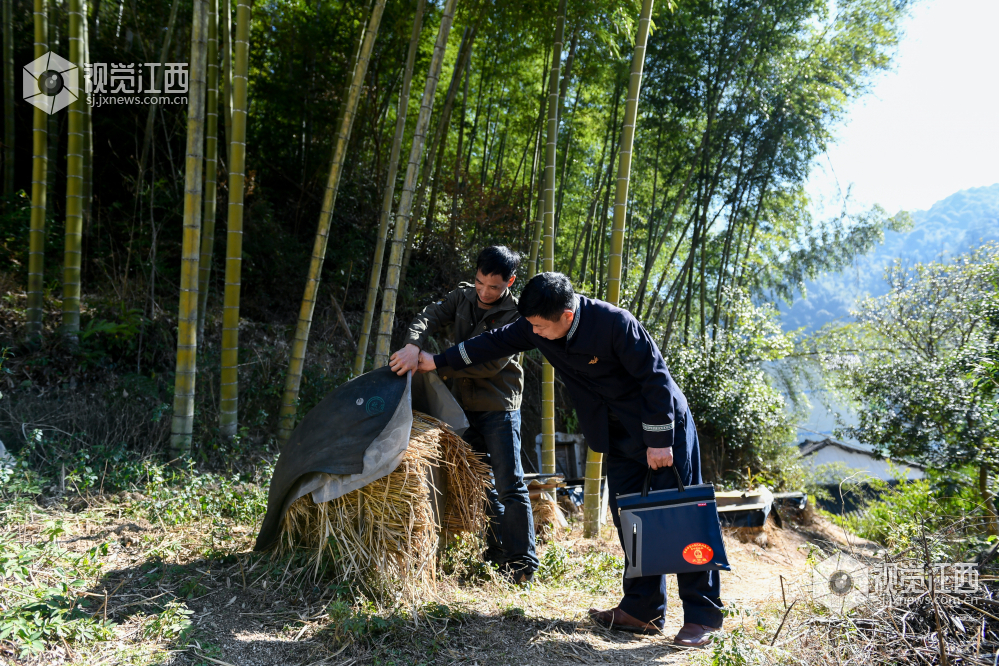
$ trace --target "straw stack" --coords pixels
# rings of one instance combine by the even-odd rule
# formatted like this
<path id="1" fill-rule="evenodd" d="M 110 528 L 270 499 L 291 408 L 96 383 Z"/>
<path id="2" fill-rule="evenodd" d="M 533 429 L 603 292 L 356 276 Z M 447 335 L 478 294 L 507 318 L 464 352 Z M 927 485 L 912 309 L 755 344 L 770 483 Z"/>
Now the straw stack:
<path id="1" fill-rule="evenodd" d="M 416 411 L 408 448 L 399 467 L 389 475 L 334 500 L 316 506 L 309 494 L 294 502 L 283 517 L 278 555 L 284 555 L 298 548 L 313 548 L 316 573 L 324 568 L 336 581 L 357 581 L 377 596 L 402 594 L 414 598 L 435 585 L 439 527 L 449 532 L 478 531 L 485 525 L 484 514 L 485 491 L 489 482 L 489 468 L 445 423 Z M 432 503 L 432 467 L 443 472 L 446 499 L 441 526 L 436 523 Z"/>

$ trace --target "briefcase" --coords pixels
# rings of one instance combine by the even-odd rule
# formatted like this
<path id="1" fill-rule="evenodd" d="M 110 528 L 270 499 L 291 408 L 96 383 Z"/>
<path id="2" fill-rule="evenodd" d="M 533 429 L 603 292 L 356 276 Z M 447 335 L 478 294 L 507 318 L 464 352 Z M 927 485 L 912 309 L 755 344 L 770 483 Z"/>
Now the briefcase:
<path id="1" fill-rule="evenodd" d="M 715 570 L 730 570 L 724 546 L 713 484 L 701 484 L 684 487 L 675 466 L 671 466 L 679 488 L 654 491 L 650 491 L 652 472 L 650 467 L 641 492 L 616 496 L 626 554 L 626 578 L 655 575 Z"/>

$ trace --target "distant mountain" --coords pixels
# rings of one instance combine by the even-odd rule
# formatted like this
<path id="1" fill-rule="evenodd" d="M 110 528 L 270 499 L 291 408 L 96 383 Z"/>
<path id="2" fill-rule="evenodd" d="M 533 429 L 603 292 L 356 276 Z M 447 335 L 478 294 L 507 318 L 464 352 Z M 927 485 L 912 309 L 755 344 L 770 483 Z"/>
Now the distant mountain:
<path id="1" fill-rule="evenodd" d="M 783 328 L 789 330 L 804 327 L 810 332 L 835 319 L 849 319 L 849 312 L 859 297 L 883 295 L 888 290 L 883 277 L 884 269 L 898 258 L 908 264 L 954 258 L 989 240 L 999 241 L 999 183 L 991 186 L 963 190 L 936 203 L 929 210 L 913 212 L 913 227 L 910 232 L 886 232 L 885 242 L 869 254 L 855 259 L 852 267 L 838 274 L 827 274 L 814 281 L 806 283 L 807 298 L 797 300 L 791 307 L 781 306 Z"/>

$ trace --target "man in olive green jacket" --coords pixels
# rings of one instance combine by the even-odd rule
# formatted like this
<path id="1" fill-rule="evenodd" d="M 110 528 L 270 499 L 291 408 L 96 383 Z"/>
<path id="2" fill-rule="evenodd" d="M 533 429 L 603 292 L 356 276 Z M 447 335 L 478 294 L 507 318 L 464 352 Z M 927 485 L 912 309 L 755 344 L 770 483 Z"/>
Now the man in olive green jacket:
<path id="1" fill-rule="evenodd" d="M 457 370 L 447 370 L 440 375 L 466 413 L 470 426 L 463 436 L 474 449 L 484 454 L 493 471 L 494 487 L 487 492 L 489 524 L 485 557 L 499 566 L 515 583 L 522 584 L 530 582 L 538 566 L 531 506 L 521 464 L 520 408 L 524 385 L 523 370 L 515 355 Z M 390 357 L 390 367 L 400 375 L 416 369 L 420 352 L 434 333 L 442 332 L 455 345 L 489 330 L 504 326 L 518 319 L 517 300 L 510 292 L 520 257 L 503 245 L 483 249 L 477 258 L 475 284 L 462 283 L 438 302 L 428 306 L 411 322 L 406 338 L 406 345 Z"/>

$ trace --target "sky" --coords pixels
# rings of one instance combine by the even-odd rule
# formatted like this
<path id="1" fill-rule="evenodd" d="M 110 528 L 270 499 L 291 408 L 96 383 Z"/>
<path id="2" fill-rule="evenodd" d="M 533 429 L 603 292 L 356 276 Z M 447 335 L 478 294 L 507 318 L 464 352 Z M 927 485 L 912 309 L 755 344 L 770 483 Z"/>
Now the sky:
<path id="1" fill-rule="evenodd" d="M 856 206 L 866 208 L 877 202 L 889 212 L 922 210 L 960 190 L 999 183 L 999 37 L 999 0 L 920 0 L 907 21 L 893 70 L 877 76 L 871 92 L 854 103 L 848 111 L 847 122 L 836 131 L 836 142 L 818 161 L 807 186 L 820 213 L 839 209 L 838 192 L 852 185 L 851 198 Z"/>

